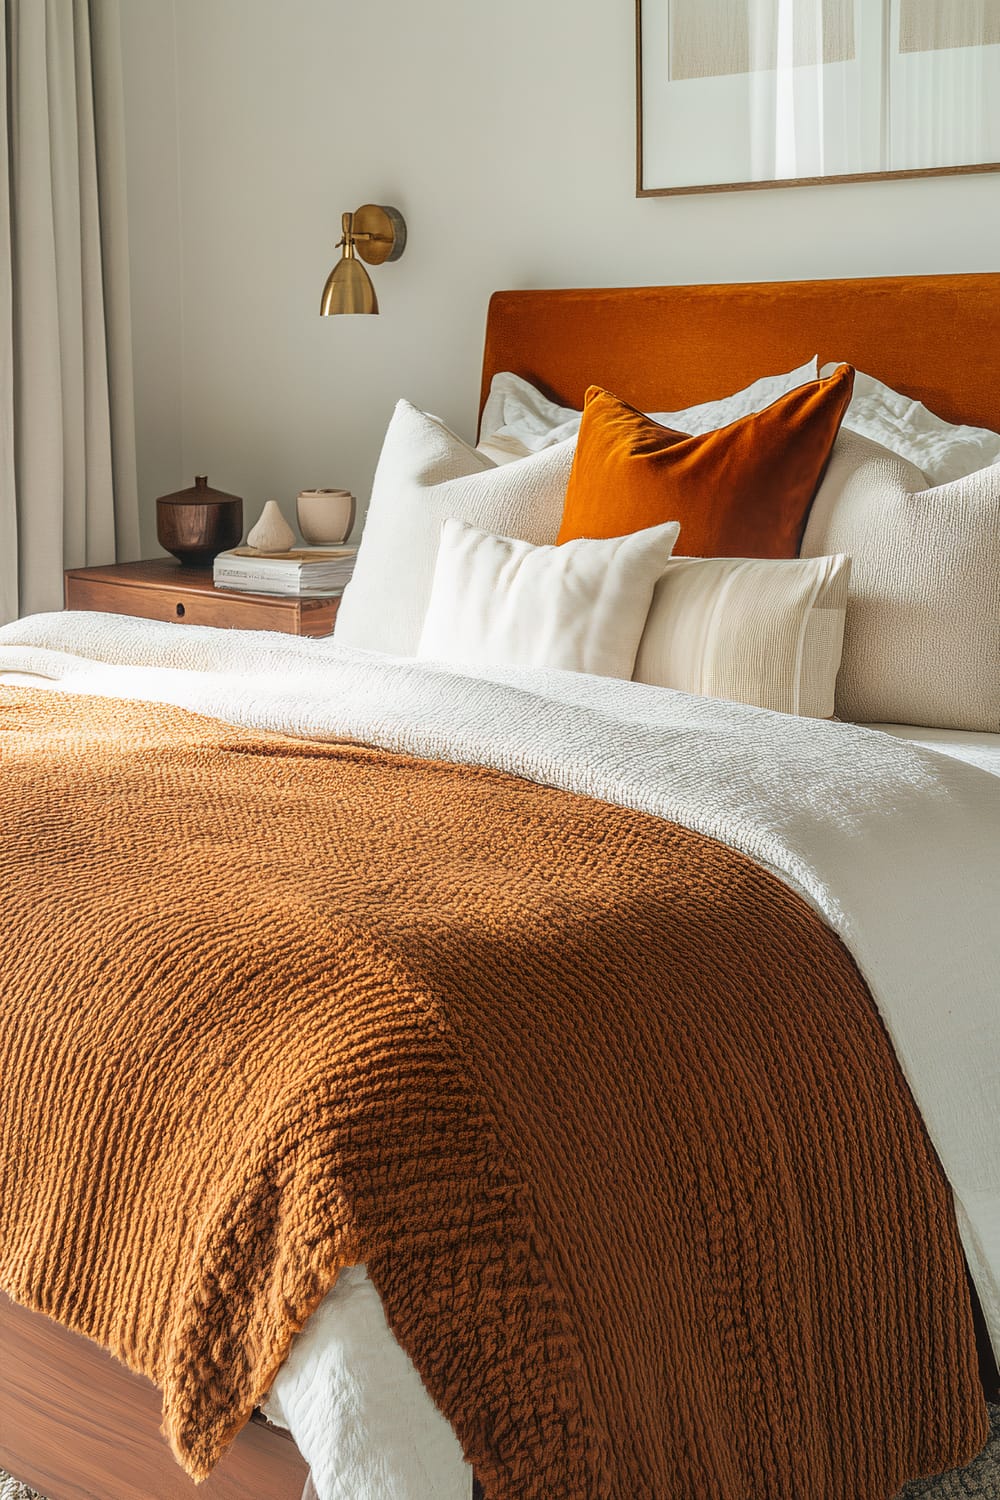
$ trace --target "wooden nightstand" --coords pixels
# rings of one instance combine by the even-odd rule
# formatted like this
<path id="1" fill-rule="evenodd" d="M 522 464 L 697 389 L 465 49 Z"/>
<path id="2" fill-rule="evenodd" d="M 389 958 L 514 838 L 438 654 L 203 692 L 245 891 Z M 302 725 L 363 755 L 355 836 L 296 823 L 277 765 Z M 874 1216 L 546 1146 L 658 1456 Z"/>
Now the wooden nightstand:
<path id="1" fill-rule="evenodd" d="M 332 632 L 340 596 L 316 598 L 243 593 L 214 588 L 211 570 L 188 567 L 168 558 L 67 570 L 65 574 L 65 604 L 67 609 L 100 611 L 180 623 L 257 630 L 271 630 L 303 636 L 320 637 Z"/>

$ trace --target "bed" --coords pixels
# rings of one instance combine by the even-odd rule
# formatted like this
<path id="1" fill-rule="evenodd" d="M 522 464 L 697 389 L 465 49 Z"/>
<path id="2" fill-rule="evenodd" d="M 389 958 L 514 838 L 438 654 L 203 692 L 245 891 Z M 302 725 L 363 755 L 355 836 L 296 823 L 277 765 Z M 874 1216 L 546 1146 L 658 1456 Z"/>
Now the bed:
<path id="1" fill-rule="evenodd" d="M 484 364 L 484 397 L 495 372 L 508 369 L 539 384 L 557 401 L 580 406 L 586 387 L 597 380 L 641 408 L 707 401 L 768 371 L 813 355 L 850 359 L 952 419 L 1000 428 L 999 276 L 971 276 L 725 287 L 497 294 L 490 307 Z M 347 710 L 323 719 L 315 675 L 323 665 L 323 645 L 278 660 L 267 642 L 258 642 L 256 666 L 270 686 L 256 705 L 226 694 L 221 678 L 241 669 L 236 639 L 218 643 L 197 663 L 171 627 L 150 627 L 134 660 L 106 622 L 82 629 L 80 655 L 69 667 L 54 660 L 66 651 L 64 628 L 57 620 L 27 628 L 8 627 L 0 644 L 0 666 L 10 672 L 40 669 L 71 694 L 109 693 L 182 705 L 256 731 L 289 730 L 336 740 L 348 736 L 427 758 L 457 730 L 422 709 L 407 674 L 381 667 L 377 690 L 359 669 L 344 690 Z M 151 1429 L 149 1391 L 92 1348 L 37 1315 L 5 1302 L 1 1310 L 19 1358 L 5 1366 L 0 1425 L 0 1462 L 40 1484 L 53 1500 L 84 1494 L 127 1500 L 132 1494 L 184 1494 L 190 1484 Z M 885 778 L 919 772 L 954 798 L 969 826 L 970 853 L 991 869 L 983 821 L 992 802 L 988 768 L 996 744 L 980 737 L 959 769 L 942 769 L 940 751 L 961 756 L 969 741 L 896 727 L 892 739 L 916 738 L 919 747 L 893 762 L 889 735 L 843 728 L 857 735 L 851 755 L 877 744 Z M 240 1436 L 229 1457 L 207 1482 L 206 1493 L 298 1494 L 306 1470 L 289 1439 L 254 1424 Z M 543 690 L 568 738 L 586 717 L 612 712 L 589 688 L 553 680 Z M 759 782 L 748 793 L 729 787 L 728 823 L 705 813 L 701 826 L 708 836 L 738 847 L 739 802 L 778 805 L 775 789 Z M 580 772 L 574 785 L 608 800 L 697 821 L 679 793 L 672 804 L 641 800 L 641 778 L 636 769 L 627 796 Z M 461 755 L 540 782 L 550 780 L 524 747 L 507 745 L 501 755 L 466 746 Z M 519 685 L 497 675 L 490 707 L 466 680 L 449 690 L 464 699 L 466 714 L 508 713 Z M 770 849 L 771 867 L 828 918 L 833 907 L 802 867 L 797 874 Z M 867 977 L 881 975 L 888 960 L 876 953 L 882 935 L 852 933 L 850 944 Z M 83 1445 L 61 1454 L 50 1420 L 54 1389 Z M 90 1387 L 113 1390 L 100 1423 L 116 1435 L 110 1443 L 95 1440 Z M 689 745 L 709 729 L 695 710 L 675 732 Z M 279 706 L 276 680 L 287 686 L 301 672 L 299 707 Z M 774 730 L 737 717 L 733 734 L 759 732 L 762 759 Z M 869 900 L 891 865 L 880 865 L 872 826 L 872 882 L 866 888 Z M 556 736 L 546 753 L 572 762 L 573 740 Z M 971 944 L 985 941 L 971 901 L 964 916 Z M 95 1479 L 81 1484 L 79 1451 L 94 1452 Z M 371 714 L 372 693 L 393 699 L 394 714 Z M 655 712 L 633 692 L 622 718 Z M 125 1477 L 117 1455 L 134 1447 L 139 1468 Z M 471 1487 L 471 1471 L 452 1471 L 452 1483 Z M 983 1372 L 991 1380 L 988 1343 L 981 1339 Z M 255 1489 L 236 1468 L 243 1450 Z M 73 1364 L 88 1374 L 74 1386 L 66 1377 Z M 932 879 L 913 848 L 917 879 Z M 357 1488 L 327 1493 L 375 1495 L 379 1491 Z M 225 1489 L 228 1462 L 234 1489 Z M 897 950 L 906 931 L 898 924 Z"/>

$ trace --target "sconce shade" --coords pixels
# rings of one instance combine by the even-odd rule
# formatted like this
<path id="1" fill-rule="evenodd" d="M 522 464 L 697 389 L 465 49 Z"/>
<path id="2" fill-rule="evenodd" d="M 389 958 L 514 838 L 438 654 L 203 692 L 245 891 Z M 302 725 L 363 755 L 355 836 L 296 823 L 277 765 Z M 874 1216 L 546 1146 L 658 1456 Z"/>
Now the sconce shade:
<path id="1" fill-rule="evenodd" d="M 321 314 L 325 316 L 336 314 L 377 314 L 379 310 L 377 298 L 373 285 L 365 269 L 355 257 L 345 253 L 329 275 L 322 295 Z"/>

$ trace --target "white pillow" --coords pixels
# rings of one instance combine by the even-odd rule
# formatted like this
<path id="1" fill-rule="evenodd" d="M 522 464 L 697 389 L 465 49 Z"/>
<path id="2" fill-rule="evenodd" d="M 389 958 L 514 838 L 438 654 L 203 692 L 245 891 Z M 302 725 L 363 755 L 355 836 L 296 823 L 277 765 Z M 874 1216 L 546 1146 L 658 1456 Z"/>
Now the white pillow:
<path id="1" fill-rule="evenodd" d="M 918 468 L 854 432 L 841 431 L 808 520 L 800 552 L 806 557 L 844 551 L 852 556 L 842 663 L 837 685 L 836 712 L 843 719 L 1000 732 L 1000 466 L 990 466 L 945 485 L 927 488 Z"/>
<path id="2" fill-rule="evenodd" d="M 875 378 L 857 371 L 855 377 L 852 399 L 842 425 L 883 446 L 920 469 L 931 485 L 948 483 L 1000 461 L 1000 434 L 987 429 L 952 424 L 937 416 L 920 403 L 895 391 Z M 821 374 L 826 376 L 838 368 L 836 362 L 823 366 Z"/>
<path id="3" fill-rule="evenodd" d="M 529 382 L 507 371 L 494 375 L 480 425 L 479 450 L 499 465 L 576 437 L 582 412 L 552 403 Z M 760 379 L 733 395 L 677 411 L 649 412 L 653 420 L 690 435 L 704 434 L 762 410 L 789 391 L 817 378 L 816 358 L 787 373 Z"/>
<path id="4" fill-rule="evenodd" d="M 443 525 L 431 596 L 417 654 L 421 658 L 472 665 L 544 666 L 626 679 L 630 677 L 656 582 L 668 562 L 680 528 L 674 521 L 611 540 L 578 539 L 561 545 L 535 546 L 450 519 Z"/>
<path id="5" fill-rule="evenodd" d="M 806 559 L 671 559 L 657 585 L 632 674 L 635 680 L 704 696 L 729 699 L 801 716 L 828 717 L 834 714 L 835 685 L 841 658 L 850 563 L 847 556 Z"/>
<path id="6" fill-rule="evenodd" d="M 575 438 L 582 414 L 576 409 L 560 406 L 546 398 L 533 384 L 511 372 L 499 372 L 494 375 L 481 418 L 478 449 L 500 465 L 570 438 Z"/>
<path id="7" fill-rule="evenodd" d="M 537 544 L 556 542 L 573 455 L 572 445 L 559 446 L 499 469 L 439 423 L 405 401 L 400 401 L 390 422 L 375 475 L 372 496 L 352 580 L 345 591 L 336 619 L 335 638 L 339 644 L 406 656 L 415 655 L 428 602 L 442 522 L 450 516 Z"/>

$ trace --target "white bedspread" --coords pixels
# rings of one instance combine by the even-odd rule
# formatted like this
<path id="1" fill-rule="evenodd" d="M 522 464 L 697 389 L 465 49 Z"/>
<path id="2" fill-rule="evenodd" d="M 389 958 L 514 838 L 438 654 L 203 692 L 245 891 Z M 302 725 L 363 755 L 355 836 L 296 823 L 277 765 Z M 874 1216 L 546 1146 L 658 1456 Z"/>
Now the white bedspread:
<path id="1" fill-rule="evenodd" d="M 743 851 L 802 894 L 844 940 L 867 980 L 954 1191 L 959 1227 L 996 1349 L 1000 1343 L 1000 782 L 983 770 L 859 726 L 796 718 L 637 684 L 550 671 L 503 671 L 483 680 L 434 666 L 348 651 L 329 642 L 185 627 L 93 614 L 55 614 L 30 618 L 0 629 L 0 682 L 43 680 L 64 690 L 175 703 L 234 723 L 322 738 L 350 737 L 415 754 L 482 764 L 669 818 Z M 468 1478 L 446 1425 L 404 1439 L 427 1444 L 419 1457 L 384 1452 L 372 1469 L 365 1431 L 406 1429 L 411 1413 L 391 1380 L 389 1403 L 344 1375 L 344 1352 L 323 1355 L 305 1331 L 272 1393 L 312 1467 L 320 1500 L 448 1500 L 468 1493 Z M 353 1289 L 369 1299 L 365 1337 L 390 1338 L 360 1271 Z M 329 1298 L 320 1311 L 328 1325 L 338 1323 Z"/>

